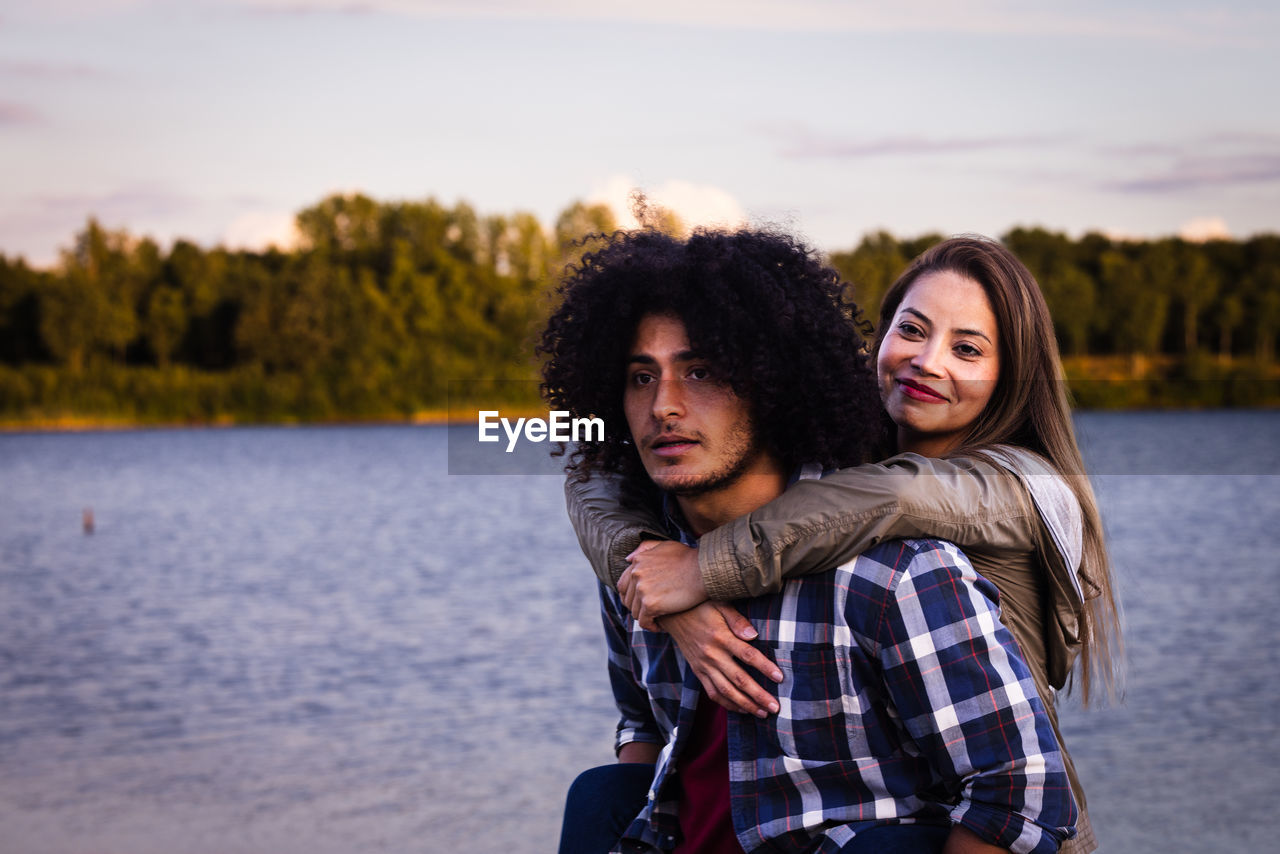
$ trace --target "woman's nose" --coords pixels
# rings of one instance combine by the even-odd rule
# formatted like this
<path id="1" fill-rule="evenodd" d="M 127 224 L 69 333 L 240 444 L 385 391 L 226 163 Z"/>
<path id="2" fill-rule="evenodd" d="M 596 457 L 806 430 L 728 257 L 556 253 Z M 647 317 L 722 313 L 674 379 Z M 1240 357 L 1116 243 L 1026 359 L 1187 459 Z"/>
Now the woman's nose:
<path id="1" fill-rule="evenodd" d="M 931 339 L 922 343 L 911 360 L 912 367 L 921 373 L 932 376 L 941 376 L 942 360 L 944 353 L 943 342 Z"/>

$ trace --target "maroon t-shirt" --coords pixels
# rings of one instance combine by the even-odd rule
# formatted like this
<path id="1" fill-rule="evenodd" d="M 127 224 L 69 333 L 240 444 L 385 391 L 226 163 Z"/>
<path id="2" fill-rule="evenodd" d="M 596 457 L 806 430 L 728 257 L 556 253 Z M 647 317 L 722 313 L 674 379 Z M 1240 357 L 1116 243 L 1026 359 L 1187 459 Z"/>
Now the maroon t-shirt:
<path id="1" fill-rule="evenodd" d="M 695 714 L 693 729 L 680 764 L 681 793 L 678 808 L 678 816 L 683 839 L 673 854 L 743 854 L 743 850 L 735 835 L 731 819 L 727 740 L 727 714 L 725 709 L 709 699 L 703 690 L 700 695 Z"/>

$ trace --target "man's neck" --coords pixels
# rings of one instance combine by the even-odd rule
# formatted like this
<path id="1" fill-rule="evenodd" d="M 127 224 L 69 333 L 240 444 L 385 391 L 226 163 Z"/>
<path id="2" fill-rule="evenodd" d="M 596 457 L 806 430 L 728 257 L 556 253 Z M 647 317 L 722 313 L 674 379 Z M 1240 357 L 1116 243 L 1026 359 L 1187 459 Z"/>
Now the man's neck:
<path id="1" fill-rule="evenodd" d="M 676 501 L 691 531 L 698 536 L 757 509 L 782 494 L 787 484 L 787 474 L 780 462 L 769 456 L 763 454 L 757 463 L 723 488 L 695 496 L 676 496 Z"/>

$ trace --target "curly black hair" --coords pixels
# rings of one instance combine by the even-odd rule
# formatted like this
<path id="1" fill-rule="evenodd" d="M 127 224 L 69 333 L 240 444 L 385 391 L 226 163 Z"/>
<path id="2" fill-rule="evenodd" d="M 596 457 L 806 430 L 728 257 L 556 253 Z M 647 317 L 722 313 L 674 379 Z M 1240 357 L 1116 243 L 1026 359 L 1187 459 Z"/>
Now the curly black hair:
<path id="1" fill-rule="evenodd" d="M 637 324 L 647 314 L 670 314 L 683 319 L 691 346 L 710 360 L 735 393 L 748 402 L 757 438 L 787 466 L 814 461 L 825 466 L 850 466 L 878 456 L 885 444 L 881 406 L 864 336 L 871 331 L 836 272 L 821 263 L 814 251 L 787 235 L 763 230 L 699 230 L 683 241 L 651 229 L 598 236 L 600 247 L 569 269 L 559 291 L 562 301 L 550 318 L 537 349 L 544 355 L 542 393 L 553 409 L 567 410 L 575 417 L 600 417 L 605 423 L 605 440 L 580 442 L 565 468 L 583 478 L 600 469 L 632 476 L 644 473 L 629 436 L 623 404 L 626 365 Z"/>

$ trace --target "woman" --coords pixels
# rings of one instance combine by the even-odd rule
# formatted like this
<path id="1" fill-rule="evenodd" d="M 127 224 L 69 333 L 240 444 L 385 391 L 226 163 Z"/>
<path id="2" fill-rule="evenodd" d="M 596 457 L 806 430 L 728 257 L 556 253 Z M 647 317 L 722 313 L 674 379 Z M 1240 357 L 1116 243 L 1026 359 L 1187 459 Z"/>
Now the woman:
<path id="1" fill-rule="evenodd" d="M 661 617 L 713 699 L 737 711 L 759 714 L 770 707 L 768 695 L 745 674 L 739 661 L 771 676 L 767 662 L 744 641 L 752 632 L 729 607 L 700 605 L 704 599 L 728 600 L 779 590 L 784 576 L 802 574 L 845 561 L 884 538 L 924 536 L 953 540 L 1000 592 L 1003 619 L 1021 647 L 1057 732 L 1054 692 L 1076 671 L 1087 702 L 1097 681 L 1111 687 L 1119 638 L 1101 522 L 1073 433 L 1048 307 L 1032 275 L 1010 252 L 991 240 L 963 237 L 939 243 L 913 262 L 884 297 L 874 351 L 883 401 L 901 456 L 797 483 L 772 503 L 703 537 L 697 550 L 671 543 L 638 542 L 659 527 L 605 479 L 567 485 L 571 518 L 595 569 L 605 583 L 616 583 L 632 613 L 650 628 Z M 1062 850 L 1085 853 L 1095 848 L 1077 776 L 1063 749 L 1080 812 L 1077 835 Z"/>

